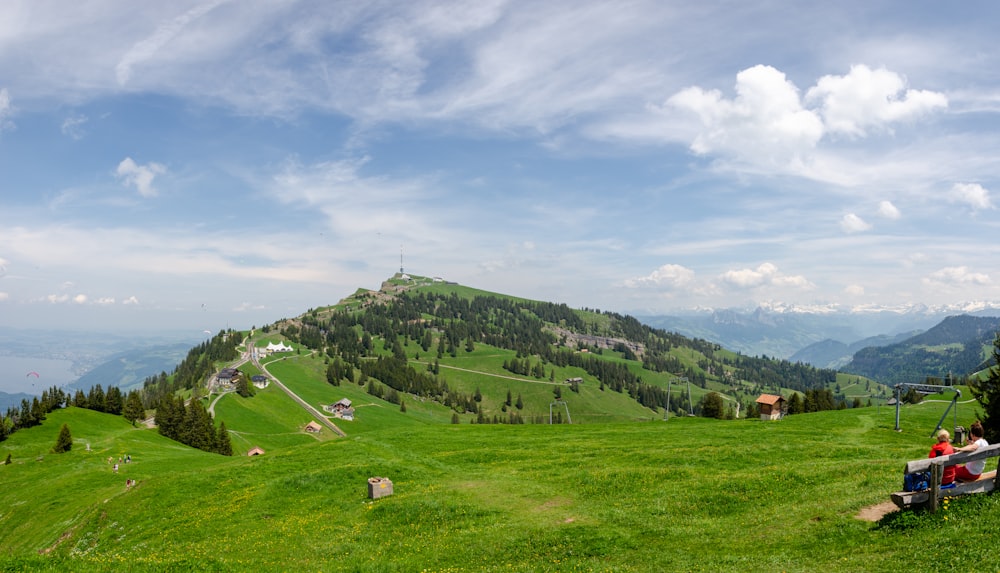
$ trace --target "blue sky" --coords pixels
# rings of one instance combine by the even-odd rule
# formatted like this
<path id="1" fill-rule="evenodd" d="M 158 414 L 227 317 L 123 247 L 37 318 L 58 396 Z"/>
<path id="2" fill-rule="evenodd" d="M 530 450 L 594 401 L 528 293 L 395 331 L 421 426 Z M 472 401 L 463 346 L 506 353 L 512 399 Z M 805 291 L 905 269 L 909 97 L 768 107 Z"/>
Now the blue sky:
<path id="1" fill-rule="evenodd" d="M 1000 53 L 994 40 L 1000 6 L 992 2 L 842 2 L 819 6 L 785 2 L 198 2 L 8 1 L 0 5 L 0 326 L 209 330 L 260 325 L 341 299 L 359 287 L 375 288 L 398 269 L 401 248 L 407 271 L 525 297 L 630 313 L 668 313 L 695 307 L 741 307 L 764 303 L 840 309 L 1000 300 L 997 195 L 1000 184 Z"/>

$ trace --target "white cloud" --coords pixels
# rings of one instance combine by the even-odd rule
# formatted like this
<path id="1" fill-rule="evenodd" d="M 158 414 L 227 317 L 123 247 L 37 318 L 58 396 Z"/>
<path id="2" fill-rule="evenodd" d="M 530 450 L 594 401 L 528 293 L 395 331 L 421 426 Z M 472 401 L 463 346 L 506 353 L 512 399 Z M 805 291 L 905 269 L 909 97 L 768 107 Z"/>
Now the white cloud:
<path id="1" fill-rule="evenodd" d="M 72 299 L 74 303 L 79 304 L 85 304 L 88 300 L 88 299 L 87 295 L 83 294 L 76 294 Z"/>
<path id="2" fill-rule="evenodd" d="M 666 286 L 672 288 L 682 287 L 690 282 L 694 277 L 694 271 L 683 266 L 674 264 L 665 264 L 646 276 L 627 279 L 624 282 L 626 287 L 633 288 L 649 286 Z"/>
<path id="3" fill-rule="evenodd" d="M 851 284 L 844 288 L 844 293 L 850 296 L 862 296 L 865 294 L 865 290 L 863 286 L 855 284 Z"/>
<path id="4" fill-rule="evenodd" d="M 748 268 L 728 271 L 721 275 L 721 280 L 733 286 L 740 288 L 754 288 L 764 286 L 793 287 L 803 289 L 813 288 L 813 284 L 801 275 L 785 275 L 780 273 L 777 266 L 768 262 L 760 265 L 755 269 Z"/>
<path id="5" fill-rule="evenodd" d="M 11 129 L 15 126 L 9 119 L 13 112 L 10 97 L 7 88 L 0 88 L 0 133 L 6 129 Z"/>
<path id="6" fill-rule="evenodd" d="M 88 120 L 87 116 L 80 115 L 67 117 L 63 122 L 61 129 L 63 134 L 76 140 L 82 139 L 85 134 L 83 127 L 87 122 Z"/>
<path id="7" fill-rule="evenodd" d="M 923 279 L 925 284 L 942 284 L 946 285 L 963 284 L 985 285 L 991 283 L 991 279 L 987 274 L 971 272 L 966 266 L 957 266 L 955 267 L 946 267 L 932 273 L 927 277 Z"/>
<path id="8" fill-rule="evenodd" d="M 841 133 L 854 137 L 863 137 L 871 130 L 881 130 L 893 122 L 909 119 L 948 106 L 947 98 L 943 94 L 925 90 L 906 89 L 906 82 L 903 77 L 884 68 L 873 70 L 865 65 L 854 65 L 847 75 L 839 76 L 831 75 L 823 76 L 806 94 L 806 101 L 818 101 L 826 129 L 832 133 Z"/>
<path id="9" fill-rule="evenodd" d="M 721 153 L 749 159 L 755 162 L 783 165 L 795 160 L 815 147 L 823 135 L 823 123 L 817 114 L 802 107 L 797 88 L 786 78 L 785 74 L 770 66 L 758 65 L 738 73 L 736 79 L 736 98 L 726 100 L 718 90 L 704 90 L 698 87 L 689 87 L 668 99 L 667 106 L 694 112 L 704 127 L 689 146 L 697 154 Z"/>
<path id="10" fill-rule="evenodd" d="M 951 201 L 967 204 L 975 210 L 992 209 L 993 207 L 989 194 L 989 191 L 977 183 L 955 183 L 951 189 L 949 196 Z"/>
<path id="11" fill-rule="evenodd" d="M 847 213 L 841 220 L 840 225 L 843 231 L 847 233 L 856 233 L 865 231 L 871 229 L 872 225 L 863 220 L 861 217 L 853 213 Z"/>
<path id="12" fill-rule="evenodd" d="M 116 170 L 116 174 L 123 182 L 127 186 L 134 186 L 141 196 L 146 197 L 153 197 L 157 195 L 157 191 L 153 186 L 153 182 L 155 177 L 166 173 L 166 169 L 163 165 L 152 162 L 145 165 L 138 165 L 131 157 L 127 157 L 121 161 Z"/>
<path id="13" fill-rule="evenodd" d="M 787 287 L 791 287 L 803 289 L 808 289 L 813 287 L 814 285 L 803 276 L 799 275 L 791 276 L 777 275 L 771 281 L 771 283 L 776 286 Z"/>
<path id="14" fill-rule="evenodd" d="M 116 301 L 114 297 L 103 297 L 96 299 L 95 304 L 103 306 L 115 304 Z"/>
<path id="15" fill-rule="evenodd" d="M 880 216 L 887 219 L 896 220 L 900 218 L 901 214 L 897 207 L 889 201 L 884 200 L 879 203 L 877 214 Z"/>
<path id="16" fill-rule="evenodd" d="M 844 134 L 854 137 L 864 137 L 873 132 L 887 132 L 893 123 L 914 118 L 947 107 L 945 95 L 930 91 L 904 90 L 905 82 L 901 76 L 885 69 L 873 70 L 863 65 L 854 66 L 845 76 L 824 76 L 801 98 L 798 88 L 780 71 L 770 66 L 758 65 L 739 72 L 736 78 L 735 97 L 728 99 L 718 90 L 707 90 L 696 86 L 687 88 L 670 97 L 664 106 L 654 109 L 671 121 L 646 121 L 663 131 L 676 134 L 687 132 L 691 150 L 700 155 L 716 155 L 731 161 L 727 166 L 742 170 L 774 171 L 834 182 L 846 182 L 852 179 L 842 171 L 843 154 L 833 153 L 822 145 L 831 135 Z M 697 118 L 699 124 L 693 134 L 682 126 L 685 119 L 670 110 L 685 112 Z M 634 127 L 623 130 L 642 137 L 642 128 Z"/>
<path id="17" fill-rule="evenodd" d="M 9 299 L 9 293 L 4 292 L 0 292 L 0 301 L 5 301 Z"/>
<path id="18" fill-rule="evenodd" d="M 139 302 L 138 298 L 134 296 L 131 296 L 121 302 L 124 305 L 137 305 L 140 303 Z"/>

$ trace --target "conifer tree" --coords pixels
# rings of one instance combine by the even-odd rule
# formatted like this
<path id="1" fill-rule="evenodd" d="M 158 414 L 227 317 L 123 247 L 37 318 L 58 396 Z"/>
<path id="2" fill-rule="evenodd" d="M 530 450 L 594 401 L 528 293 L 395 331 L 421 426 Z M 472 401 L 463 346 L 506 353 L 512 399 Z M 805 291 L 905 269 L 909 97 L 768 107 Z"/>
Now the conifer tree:
<path id="1" fill-rule="evenodd" d="M 979 379 L 975 377 L 970 377 L 968 384 L 971 392 L 982 408 L 982 417 L 981 422 L 984 429 L 984 438 L 991 444 L 1000 442 L 1000 333 L 997 333 L 993 343 L 992 356 L 994 364 L 989 370 L 988 375 L 985 379 Z"/>
<path id="2" fill-rule="evenodd" d="M 219 425 L 216 441 L 216 452 L 225 456 L 232 456 L 233 454 L 230 436 L 229 435 L 224 421 Z"/>
<path id="3" fill-rule="evenodd" d="M 788 401 L 787 412 L 790 415 L 799 414 L 805 412 L 805 406 L 799 392 L 793 392 Z"/>
<path id="4" fill-rule="evenodd" d="M 70 451 L 72 447 L 72 436 L 68 425 L 64 423 L 61 427 L 57 439 L 56 443 L 52 450 L 53 453 L 64 453 Z"/>
<path id="5" fill-rule="evenodd" d="M 105 395 L 105 407 L 104 411 L 111 414 L 118 415 L 122 414 L 123 404 L 123 400 L 121 390 L 116 386 L 110 386 Z"/>
<path id="6" fill-rule="evenodd" d="M 89 409 L 101 412 L 105 411 L 105 393 L 100 383 L 92 387 L 87 397 L 87 404 Z"/>
<path id="7" fill-rule="evenodd" d="M 136 425 L 136 421 L 143 418 L 145 415 L 145 411 L 140 397 L 138 391 L 132 389 L 127 395 L 123 409 L 123 416 L 134 426 Z"/>
<path id="8" fill-rule="evenodd" d="M 725 409 L 723 400 L 721 395 L 716 392 L 710 392 L 702 398 L 701 405 L 702 417 L 721 419 L 725 417 Z"/>

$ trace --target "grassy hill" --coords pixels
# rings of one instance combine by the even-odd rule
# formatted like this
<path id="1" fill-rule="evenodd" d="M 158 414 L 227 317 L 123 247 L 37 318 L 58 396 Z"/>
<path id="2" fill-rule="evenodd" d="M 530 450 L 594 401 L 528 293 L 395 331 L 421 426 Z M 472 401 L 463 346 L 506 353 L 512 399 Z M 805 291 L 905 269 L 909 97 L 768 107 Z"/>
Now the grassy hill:
<path id="1" fill-rule="evenodd" d="M 1000 522 L 1000 498 L 986 496 L 956 500 L 941 514 L 903 513 L 873 524 L 855 517 L 862 508 L 885 501 L 900 484 L 902 463 L 925 456 L 931 432 L 946 403 L 929 401 L 903 409 L 900 432 L 893 431 L 893 409 L 862 408 L 791 416 L 778 423 L 679 418 L 664 422 L 570 425 L 452 425 L 420 420 L 390 409 L 375 423 L 342 439 L 317 438 L 280 425 L 259 428 L 274 447 L 261 457 L 222 457 L 181 446 L 146 428 L 133 428 L 118 417 L 72 408 L 52 412 L 43 425 L 18 432 L 0 447 L 14 462 L 0 468 L 0 542 L 5 570 L 100 571 L 281 571 L 304 570 L 331 571 L 886 571 L 994 567 L 1000 560 L 993 524 Z M 235 426 L 281 408 L 281 395 L 265 392 L 248 400 L 229 395 L 219 403 L 253 412 L 230 416 Z M 366 497 L 366 479 L 372 476 L 390 477 L 396 494 L 373 502 Z M 62 423 L 69 424 L 76 441 L 67 454 L 48 454 Z M 114 474 L 106 459 L 127 454 L 134 460 Z M 948 552 L 926 551 L 930 539 L 948 539 Z M 973 408 L 963 403 L 959 420 L 967 423 Z M 137 479 L 137 486 L 126 491 L 126 478 Z"/>
<path id="2" fill-rule="evenodd" d="M 946 318 L 933 328 L 898 343 L 885 346 L 864 348 L 855 353 L 852 361 L 843 367 L 844 371 L 874 378 L 888 384 L 907 382 L 921 383 L 927 377 L 943 379 L 951 375 L 960 378 L 973 374 L 987 366 L 993 341 L 1000 327 L 1000 318 L 963 315 Z"/>
<path id="3" fill-rule="evenodd" d="M 527 300 L 418 277 L 404 279 L 399 275 L 385 282 L 379 291 L 360 290 L 335 306 L 312 309 L 301 316 L 271 325 L 264 336 L 255 336 L 255 346 L 283 339 L 296 347 L 304 369 L 311 369 L 320 380 L 330 360 L 342 358 L 358 369 L 378 358 L 398 357 L 416 372 L 434 371 L 435 384 L 444 383 L 447 389 L 423 391 L 399 380 L 406 372 L 371 374 L 381 385 L 447 403 L 460 413 L 483 414 L 486 421 L 507 421 L 513 413 L 529 421 L 547 419 L 554 398 L 565 401 L 574 422 L 663 419 L 666 408 L 677 415 L 698 410 L 701 399 L 710 392 L 722 393 L 732 414 L 741 411 L 745 415 L 761 392 L 788 394 L 814 388 L 829 388 L 841 400 L 887 396 L 888 388 L 861 378 L 865 391 L 844 392 L 842 387 L 855 384 L 860 379 L 837 376 L 836 372 L 781 360 L 742 356 L 715 344 L 644 326 L 632 317 Z M 473 409 L 462 401 L 472 393 L 483 396 Z M 513 411 L 510 398 L 522 397 L 525 406 Z M 566 380 L 580 378 L 581 384 L 568 386 Z M 322 366 L 305 364 L 310 359 L 322 360 Z M 362 349 L 357 341 L 370 336 Z"/>
<path id="4" fill-rule="evenodd" d="M 878 393 L 864 378 L 804 369 L 785 363 L 741 356 L 710 344 L 648 329 L 617 315 L 557 307 L 421 279 L 388 281 L 379 292 L 361 291 L 341 302 L 268 327 L 239 342 L 243 333 L 224 333 L 203 346 L 205 352 L 228 357 L 281 340 L 294 349 L 239 366 L 246 376 L 267 372 L 313 409 L 348 397 L 356 409 L 354 421 L 333 420 L 344 433 L 303 431 L 313 416 L 275 382 L 245 398 L 234 392 L 204 395 L 200 381 L 208 354 L 191 353 L 170 380 L 157 378 L 157 389 L 180 383 L 180 394 L 202 402 L 228 429 L 234 457 L 197 451 L 112 415 L 73 407 L 52 411 L 42 425 L 18 430 L 0 445 L 0 460 L 9 453 L 13 463 L 0 466 L 0 570 L 101 571 L 699 571 L 887 571 L 938 567 L 937 555 L 913 547 L 936 535 L 956 540 L 945 565 L 1000 563 L 1000 551 L 991 541 L 1000 506 L 992 497 L 957 500 L 942 514 L 900 513 L 874 523 L 856 518 L 862 509 L 884 502 L 900 486 L 903 463 L 927 455 L 931 433 L 947 404 L 933 398 L 905 408 L 896 433 L 892 408 L 865 407 L 790 416 L 779 423 L 672 416 L 665 422 L 663 407 L 641 403 L 642 392 L 671 389 L 671 411 L 680 412 L 709 392 L 722 392 L 730 404 L 766 389 L 783 391 L 820 380 L 848 399 Z M 366 498 L 368 477 L 390 477 L 396 493 L 375 502 Z M 49 454 L 63 422 L 73 431 L 74 449 L 66 454 Z M 521 359 L 543 365 L 545 375 L 516 373 L 504 365 Z M 554 405 L 574 424 L 546 423 Z M 416 385 L 391 397 L 397 375 Z M 349 363 L 355 371 L 330 382 L 330 371 Z M 962 403 L 959 424 L 972 422 L 973 405 Z M 114 471 L 110 462 L 127 455 L 134 461 Z M 529 424 L 481 423 L 509 420 L 515 412 Z M 263 457 L 242 455 L 255 446 L 265 449 Z M 576 392 L 564 380 L 582 378 Z"/>

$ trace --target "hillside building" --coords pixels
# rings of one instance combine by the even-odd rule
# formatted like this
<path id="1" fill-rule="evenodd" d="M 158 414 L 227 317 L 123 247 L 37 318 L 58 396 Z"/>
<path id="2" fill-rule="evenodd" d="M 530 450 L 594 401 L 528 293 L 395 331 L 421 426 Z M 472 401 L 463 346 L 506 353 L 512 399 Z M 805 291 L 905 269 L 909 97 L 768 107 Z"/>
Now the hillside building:
<path id="1" fill-rule="evenodd" d="M 763 394 L 754 401 L 759 405 L 760 411 L 760 420 L 779 420 L 782 416 L 785 399 L 779 395 Z"/>

